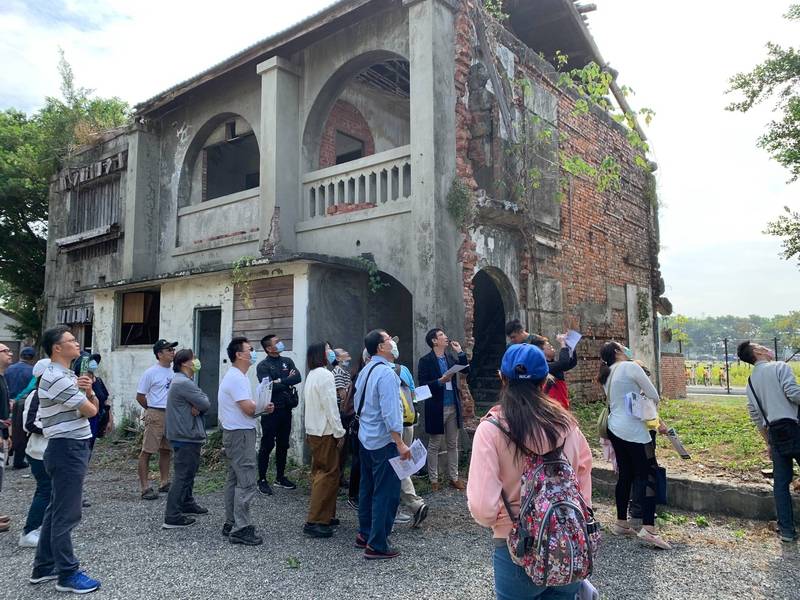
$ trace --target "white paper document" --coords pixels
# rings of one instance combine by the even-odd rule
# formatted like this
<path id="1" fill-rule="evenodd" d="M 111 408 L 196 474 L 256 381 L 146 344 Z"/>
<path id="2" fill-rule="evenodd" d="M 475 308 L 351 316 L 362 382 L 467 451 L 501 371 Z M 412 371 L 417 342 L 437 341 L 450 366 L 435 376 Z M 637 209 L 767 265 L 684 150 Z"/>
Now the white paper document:
<path id="1" fill-rule="evenodd" d="M 415 388 L 414 393 L 415 391 L 415 402 L 419 402 L 427 399 L 433 396 L 430 390 L 429 386 L 425 385 L 426 386 L 420 386 Z"/>
<path id="2" fill-rule="evenodd" d="M 582 338 L 582 335 L 578 332 L 573 330 L 569 330 L 566 334 L 565 338 L 565 342 L 568 347 L 570 351 L 570 355 L 574 354 L 576 346 Z"/>
<path id="3" fill-rule="evenodd" d="M 427 456 L 427 450 L 420 440 L 416 439 L 410 446 L 411 454 L 411 458 L 405 461 L 399 457 L 391 458 L 389 462 L 400 480 L 405 479 L 418 472 L 425 464 Z"/>
<path id="4" fill-rule="evenodd" d="M 265 413 L 269 404 L 271 403 L 272 389 L 272 381 L 266 377 L 257 386 L 255 399 L 256 407 L 254 416 L 258 416 Z"/>
<path id="5" fill-rule="evenodd" d="M 442 377 L 446 377 L 446 376 L 454 374 L 467 368 L 468 368 L 468 365 L 460 365 L 456 364 L 449 368 L 446 372 L 442 374 Z"/>

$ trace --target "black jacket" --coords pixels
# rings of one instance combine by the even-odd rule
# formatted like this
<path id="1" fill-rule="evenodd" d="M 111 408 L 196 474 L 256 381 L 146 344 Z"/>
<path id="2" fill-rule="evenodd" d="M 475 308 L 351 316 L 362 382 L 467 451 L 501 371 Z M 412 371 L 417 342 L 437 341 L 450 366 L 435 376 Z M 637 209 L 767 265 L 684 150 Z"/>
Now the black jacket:
<path id="1" fill-rule="evenodd" d="M 562 381 L 565 379 L 564 374 L 565 372 L 570 370 L 577 365 L 577 352 L 574 352 L 570 357 L 570 351 L 568 347 L 560 349 L 557 360 L 548 363 L 549 373 L 555 378 Z"/>
<path id="2" fill-rule="evenodd" d="M 259 383 L 268 375 L 273 382 L 272 401 L 276 408 L 285 408 L 291 395 L 291 388 L 301 382 L 301 377 L 293 362 L 290 358 L 281 356 L 273 357 L 269 355 L 258 364 L 256 372 Z M 288 374 L 295 369 L 295 374 L 291 376 Z M 274 383 L 276 379 L 281 379 L 281 383 Z"/>
<path id="3" fill-rule="evenodd" d="M 436 354 L 432 351 L 418 360 L 418 374 L 419 386 L 428 386 L 433 396 L 425 400 L 425 413 L 424 417 L 426 433 L 433 435 L 444 434 L 444 394 L 445 386 L 439 383 L 441 372 Z M 462 415 L 460 394 L 458 384 L 458 380 L 461 375 L 469 372 L 469 367 L 455 374 L 452 379 L 458 428 L 462 428 Z M 456 364 L 468 365 L 468 360 L 465 352 L 460 352 L 456 361 L 450 353 L 445 353 L 448 369 Z"/>

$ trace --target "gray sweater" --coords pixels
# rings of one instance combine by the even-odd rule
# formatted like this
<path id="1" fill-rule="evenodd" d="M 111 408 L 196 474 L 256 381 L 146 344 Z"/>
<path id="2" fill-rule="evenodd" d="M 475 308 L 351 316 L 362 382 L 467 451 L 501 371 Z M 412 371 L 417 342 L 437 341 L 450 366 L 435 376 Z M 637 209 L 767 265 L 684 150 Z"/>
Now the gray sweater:
<path id="1" fill-rule="evenodd" d="M 749 378 L 770 423 L 784 418 L 798 419 L 798 405 L 800 405 L 800 388 L 792 370 L 787 363 L 775 361 L 757 361 Z M 749 384 L 746 388 L 749 414 L 752 420 L 761 429 L 765 428 L 766 424 L 757 405 L 752 391 Z"/>
<path id="2" fill-rule="evenodd" d="M 169 387 L 166 412 L 166 438 L 172 442 L 195 443 L 203 443 L 206 438 L 203 414 L 210 409 L 210 401 L 206 394 L 190 379 L 182 373 L 176 373 Z M 191 412 L 192 406 L 200 412 L 199 416 L 193 416 Z"/>

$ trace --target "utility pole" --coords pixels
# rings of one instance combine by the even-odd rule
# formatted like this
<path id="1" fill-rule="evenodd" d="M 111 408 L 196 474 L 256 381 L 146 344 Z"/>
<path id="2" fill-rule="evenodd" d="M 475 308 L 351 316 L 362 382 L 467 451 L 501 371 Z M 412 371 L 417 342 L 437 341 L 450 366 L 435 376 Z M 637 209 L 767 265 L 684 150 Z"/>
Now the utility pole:
<path id="1" fill-rule="evenodd" d="M 725 360 L 726 383 L 727 389 L 727 394 L 731 395 L 730 383 L 729 370 L 728 347 L 728 337 L 724 338 Z"/>
<path id="2" fill-rule="evenodd" d="M 778 339 L 780 338 L 774 337 L 773 340 L 774 345 L 774 349 L 775 359 L 778 360 Z"/>

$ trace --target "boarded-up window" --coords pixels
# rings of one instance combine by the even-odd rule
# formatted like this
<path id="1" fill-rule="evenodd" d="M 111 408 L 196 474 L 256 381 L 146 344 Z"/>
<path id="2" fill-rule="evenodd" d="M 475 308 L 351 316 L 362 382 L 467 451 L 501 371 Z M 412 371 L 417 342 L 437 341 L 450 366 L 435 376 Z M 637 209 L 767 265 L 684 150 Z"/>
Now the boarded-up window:
<path id="1" fill-rule="evenodd" d="M 236 284 L 234 293 L 233 336 L 246 336 L 255 347 L 259 348 L 260 339 L 268 334 L 276 334 L 282 339 L 288 349 L 292 349 L 293 321 L 293 276 L 288 276 L 251 280 L 244 289 L 242 284 Z"/>
<path id="2" fill-rule="evenodd" d="M 120 345 L 135 345 L 154 344 L 159 338 L 160 302 L 160 291 L 144 291 L 140 292 L 125 293 L 121 295 L 121 316 Z"/>
<path id="3" fill-rule="evenodd" d="M 68 236 L 115 224 L 120 222 L 120 178 L 118 174 L 105 177 L 86 183 L 81 184 L 71 192 L 71 196 L 68 217 Z"/>

